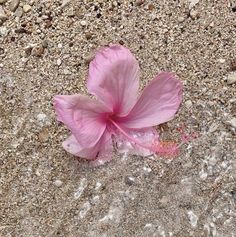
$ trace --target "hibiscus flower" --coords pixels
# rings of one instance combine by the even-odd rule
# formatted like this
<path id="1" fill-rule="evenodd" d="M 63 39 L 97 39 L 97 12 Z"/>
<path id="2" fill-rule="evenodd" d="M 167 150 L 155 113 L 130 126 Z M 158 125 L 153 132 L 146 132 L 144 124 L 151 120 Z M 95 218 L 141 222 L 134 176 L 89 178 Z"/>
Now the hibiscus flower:
<path id="1" fill-rule="evenodd" d="M 70 95 L 56 95 L 54 98 L 54 106 L 58 120 L 64 123 L 71 132 L 71 135 L 62 144 L 65 150 L 76 156 L 90 160 L 97 164 L 110 160 L 112 157 L 113 144 L 117 145 L 118 151 L 141 155 L 149 155 L 158 152 L 159 137 L 158 132 L 152 127 L 166 122 L 172 119 L 179 108 L 182 98 L 182 84 L 173 73 L 166 72 L 162 72 L 155 77 L 146 87 L 140 96 L 138 92 L 139 88 L 139 65 L 136 59 L 128 49 L 120 45 L 113 45 L 99 50 L 89 66 L 89 73 L 87 83 L 87 88 L 89 93 L 96 97 L 96 100 L 80 94 Z"/>

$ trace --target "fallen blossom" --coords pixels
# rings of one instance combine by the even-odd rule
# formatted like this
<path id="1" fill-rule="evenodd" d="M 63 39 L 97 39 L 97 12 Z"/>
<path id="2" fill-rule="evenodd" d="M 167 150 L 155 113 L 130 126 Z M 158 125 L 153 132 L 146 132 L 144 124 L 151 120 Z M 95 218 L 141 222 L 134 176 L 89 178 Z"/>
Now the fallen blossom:
<path id="1" fill-rule="evenodd" d="M 54 98 L 54 106 L 58 120 L 64 123 L 71 132 L 71 135 L 63 143 L 64 149 L 73 155 L 91 160 L 96 166 L 112 159 L 113 144 L 116 144 L 118 151 L 146 156 L 156 153 L 161 155 L 164 153 L 175 153 L 177 148 L 176 144 L 165 144 L 160 142 L 158 132 L 152 127 L 166 122 L 172 119 L 179 108 L 182 98 L 182 84 L 173 73 L 167 72 L 162 72 L 155 77 L 146 87 L 140 96 L 138 92 L 139 88 L 139 65 L 136 59 L 128 49 L 120 45 L 113 45 L 99 50 L 89 66 L 89 73 L 87 83 L 87 88 L 89 93 L 95 96 L 97 100 L 91 98 L 80 94 L 70 95 L 56 95 Z"/>

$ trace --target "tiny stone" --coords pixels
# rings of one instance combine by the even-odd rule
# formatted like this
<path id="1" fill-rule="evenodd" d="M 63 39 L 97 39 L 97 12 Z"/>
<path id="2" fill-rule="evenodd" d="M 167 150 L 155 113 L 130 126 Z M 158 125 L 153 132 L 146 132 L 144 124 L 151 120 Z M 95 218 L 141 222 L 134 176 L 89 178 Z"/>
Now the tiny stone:
<path id="1" fill-rule="evenodd" d="M 185 18 L 183 17 L 178 17 L 178 22 L 180 23 L 184 22 Z"/>
<path id="2" fill-rule="evenodd" d="M 33 47 L 29 46 L 25 48 L 25 53 L 28 57 L 30 55 L 32 51 L 32 48 Z"/>
<path id="3" fill-rule="evenodd" d="M 79 23 L 83 26 L 86 26 L 87 24 L 87 22 L 83 20 Z"/>
<path id="4" fill-rule="evenodd" d="M 43 40 L 42 42 L 42 46 L 45 48 L 49 47 L 48 46 L 48 41 L 47 40 Z"/>
<path id="5" fill-rule="evenodd" d="M 189 0 L 189 9 L 192 9 L 199 1 L 200 0 Z"/>
<path id="6" fill-rule="evenodd" d="M 95 55 L 91 53 L 92 54 L 90 54 L 86 57 L 85 58 L 85 63 L 88 64 L 94 59 Z"/>
<path id="7" fill-rule="evenodd" d="M 36 47 L 32 49 L 32 55 L 37 57 L 41 57 L 43 55 L 44 51 L 44 47 L 42 46 L 36 46 Z"/>
<path id="8" fill-rule="evenodd" d="M 74 8 L 70 8 L 67 13 L 67 16 L 70 17 L 71 17 L 75 16 L 75 12 Z"/>
<path id="9" fill-rule="evenodd" d="M 88 40 L 92 38 L 92 34 L 89 32 L 88 31 L 85 35 L 86 39 Z"/>
<path id="10" fill-rule="evenodd" d="M 136 0 L 135 5 L 137 6 L 141 6 L 144 2 L 144 0 Z"/>
<path id="11" fill-rule="evenodd" d="M 6 27 L 0 27 L 0 36 L 4 37 L 5 35 L 6 37 L 9 31 Z"/>
<path id="12" fill-rule="evenodd" d="M 19 5 L 20 1 L 21 0 L 11 0 L 9 6 L 9 7 L 12 12 L 16 12 L 15 11 Z"/>
<path id="13" fill-rule="evenodd" d="M 37 118 L 38 122 L 41 122 L 45 123 L 47 119 L 47 115 L 43 113 L 41 113 L 37 115 Z"/>
<path id="14" fill-rule="evenodd" d="M 154 10 L 155 8 L 156 7 L 152 4 L 149 4 L 148 6 L 148 10 Z"/>
<path id="15" fill-rule="evenodd" d="M 191 100 L 187 100 L 185 103 L 187 108 L 193 107 L 192 106 L 192 101 Z"/>
<path id="16" fill-rule="evenodd" d="M 59 67 L 62 63 L 61 59 L 57 59 L 57 64 Z"/>
<path id="17" fill-rule="evenodd" d="M 47 141 L 48 141 L 49 137 L 49 133 L 47 128 L 43 128 L 38 135 L 38 138 L 41 143 L 43 143 Z"/>
<path id="18" fill-rule="evenodd" d="M 4 10 L 2 6 L 0 6 L 0 20 L 5 21 L 7 20 L 7 15 L 6 15 Z"/>
<path id="19" fill-rule="evenodd" d="M 231 73 L 233 74 L 229 74 L 227 80 L 227 84 L 230 85 L 236 83 L 236 73 Z"/>
<path id="20" fill-rule="evenodd" d="M 58 187 L 62 186 L 63 182 L 60 180 L 55 180 L 54 183 L 55 186 Z"/>
<path id="21" fill-rule="evenodd" d="M 63 8 L 64 7 L 69 4 L 71 0 L 63 0 L 62 3 L 61 7 Z"/>
<path id="22" fill-rule="evenodd" d="M 157 61 L 159 57 L 158 54 L 154 54 L 153 57 L 154 60 Z"/>
<path id="23" fill-rule="evenodd" d="M 234 71 L 236 70 L 236 59 L 232 61 L 230 67 L 231 70 Z"/>
<path id="24" fill-rule="evenodd" d="M 226 124 L 232 126 L 234 128 L 236 128 L 236 117 L 235 117 L 230 120 L 225 122 Z"/>
<path id="25" fill-rule="evenodd" d="M 130 186 L 134 184 L 134 177 L 127 176 L 127 178 L 126 176 L 124 181 L 126 182 L 124 183 Z"/>
<path id="26" fill-rule="evenodd" d="M 193 19 L 197 19 L 199 17 L 199 13 L 195 10 L 191 10 L 190 13 L 190 17 Z"/>
<path id="27" fill-rule="evenodd" d="M 21 16 L 22 18 L 23 12 L 23 11 L 21 7 L 18 7 L 15 12 L 14 14 L 15 16 L 20 18 Z"/>
<path id="28" fill-rule="evenodd" d="M 25 13 L 29 13 L 27 12 L 31 11 L 31 6 L 29 5 L 25 5 L 23 6 L 23 10 Z"/>
<path id="29" fill-rule="evenodd" d="M 63 47 L 61 43 L 59 43 L 58 46 L 58 48 L 62 48 Z"/>

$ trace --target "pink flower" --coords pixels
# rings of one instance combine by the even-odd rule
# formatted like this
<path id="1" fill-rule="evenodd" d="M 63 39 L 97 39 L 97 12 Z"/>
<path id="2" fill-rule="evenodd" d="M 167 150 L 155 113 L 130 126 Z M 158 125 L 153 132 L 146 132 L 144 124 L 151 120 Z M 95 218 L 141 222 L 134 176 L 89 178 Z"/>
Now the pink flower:
<path id="1" fill-rule="evenodd" d="M 147 155 L 158 152 L 158 145 L 159 137 L 157 131 L 152 127 L 171 120 L 179 108 L 182 98 L 182 83 L 171 73 L 167 72 L 163 72 L 157 75 L 144 90 L 140 96 L 138 96 L 139 82 L 139 66 L 137 61 L 130 51 L 125 47 L 118 45 L 111 45 L 113 46 L 103 48 L 98 51 L 94 59 L 90 64 L 87 85 L 88 91 L 98 99 L 94 100 L 81 94 L 71 95 L 58 95 L 54 97 L 54 105 L 57 115 L 57 119 L 65 124 L 72 134 L 62 143 L 65 150 L 76 156 L 92 160 L 96 163 L 108 161 L 112 158 L 113 143 L 115 142 L 119 151 L 135 154 Z"/>

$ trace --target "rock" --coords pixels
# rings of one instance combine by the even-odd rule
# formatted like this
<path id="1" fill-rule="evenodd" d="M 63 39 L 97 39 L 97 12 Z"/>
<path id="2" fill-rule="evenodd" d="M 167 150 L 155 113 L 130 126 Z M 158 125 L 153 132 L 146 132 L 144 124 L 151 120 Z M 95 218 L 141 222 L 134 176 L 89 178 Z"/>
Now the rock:
<path id="1" fill-rule="evenodd" d="M 190 16 L 192 20 L 193 18 L 193 20 L 199 18 L 199 14 L 196 10 L 192 9 L 190 12 Z"/>
<path id="2" fill-rule="evenodd" d="M 75 9 L 74 8 L 70 8 L 70 10 L 69 8 L 66 14 L 68 17 L 74 17 L 75 15 Z"/>
<path id="3" fill-rule="evenodd" d="M 26 4 L 27 5 L 23 5 L 23 10 L 25 13 L 29 13 L 27 12 L 31 11 L 31 6 Z"/>
<path id="4" fill-rule="evenodd" d="M 177 19 L 179 23 L 181 23 L 185 21 L 185 18 L 180 16 L 181 17 L 177 17 L 179 18 Z"/>
<path id="5" fill-rule="evenodd" d="M 227 84 L 230 85 L 236 83 L 236 73 L 231 73 L 233 74 L 229 74 L 227 80 Z"/>
<path id="6" fill-rule="evenodd" d="M 134 179 L 135 181 L 134 177 L 128 176 L 126 176 L 124 180 L 125 184 L 129 185 L 130 186 L 134 184 Z"/>
<path id="7" fill-rule="evenodd" d="M 84 20 L 83 20 L 79 23 L 83 26 L 86 26 L 87 24 L 88 23 Z"/>
<path id="8" fill-rule="evenodd" d="M 199 1 L 200 0 L 189 0 L 189 9 L 192 9 Z"/>
<path id="9" fill-rule="evenodd" d="M 7 15 L 6 15 L 4 10 L 2 6 L 0 6 L 0 20 L 4 22 L 5 21 L 7 20 Z"/>
<path id="10" fill-rule="evenodd" d="M 146 0 L 136 0 L 135 4 L 136 6 L 140 6 L 145 3 L 143 2 Z"/>
<path id="11" fill-rule="evenodd" d="M 71 1 L 72 0 L 63 0 L 62 3 L 61 7 L 63 8 L 64 7 L 68 5 Z"/>
<path id="12" fill-rule="evenodd" d="M 14 14 L 15 16 L 20 18 L 21 16 L 22 18 L 23 12 L 23 11 L 21 7 L 18 7 L 15 12 Z"/>
<path id="13" fill-rule="evenodd" d="M 187 108 L 193 107 L 192 106 L 192 101 L 191 100 L 187 100 L 185 103 Z"/>
<path id="14" fill-rule="evenodd" d="M 28 56 L 30 56 L 32 51 L 32 46 L 27 46 L 25 49 L 25 54 Z"/>
<path id="15" fill-rule="evenodd" d="M 41 45 L 37 46 L 32 49 L 32 55 L 37 57 L 41 57 L 43 55 L 44 51 L 44 47 Z"/>
<path id="16" fill-rule="evenodd" d="M 95 55 L 94 53 L 90 53 L 86 58 L 85 56 L 85 63 L 88 64 L 94 59 Z"/>
<path id="17" fill-rule="evenodd" d="M 57 64 L 59 67 L 62 63 L 61 59 L 57 59 Z"/>
<path id="18" fill-rule="evenodd" d="M 235 117 L 230 120 L 225 122 L 226 124 L 231 126 L 236 129 L 236 117 Z"/>
<path id="19" fill-rule="evenodd" d="M 154 54 L 153 57 L 154 60 L 157 61 L 159 57 L 159 55 L 158 54 Z"/>
<path id="20" fill-rule="evenodd" d="M 0 4 L 3 4 L 8 1 L 6 0 L 0 0 Z"/>
<path id="21" fill-rule="evenodd" d="M 63 186 L 61 185 L 64 183 L 60 180 L 55 180 L 53 184 L 57 187 Z"/>
<path id="22" fill-rule="evenodd" d="M 42 45 L 45 49 L 46 48 L 48 47 L 48 41 L 47 40 L 43 40 Z"/>
<path id="23" fill-rule="evenodd" d="M 38 135 L 39 142 L 43 143 L 47 141 L 48 141 L 49 137 L 49 132 L 47 128 L 46 127 L 42 129 Z"/>
<path id="24" fill-rule="evenodd" d="M 7 36 L 7 35 L 9 31 L 5 26 L 4 27 L 0 27 L 0 36 L 4 37 Z"/>
<path id="25" fill-rule="evenodd" d="M 9 9 L 13 12 L 15 12 L 15 11 L 19 5 L 20 1 L 21 0 L 11 0 L 9 5 Z"/>

